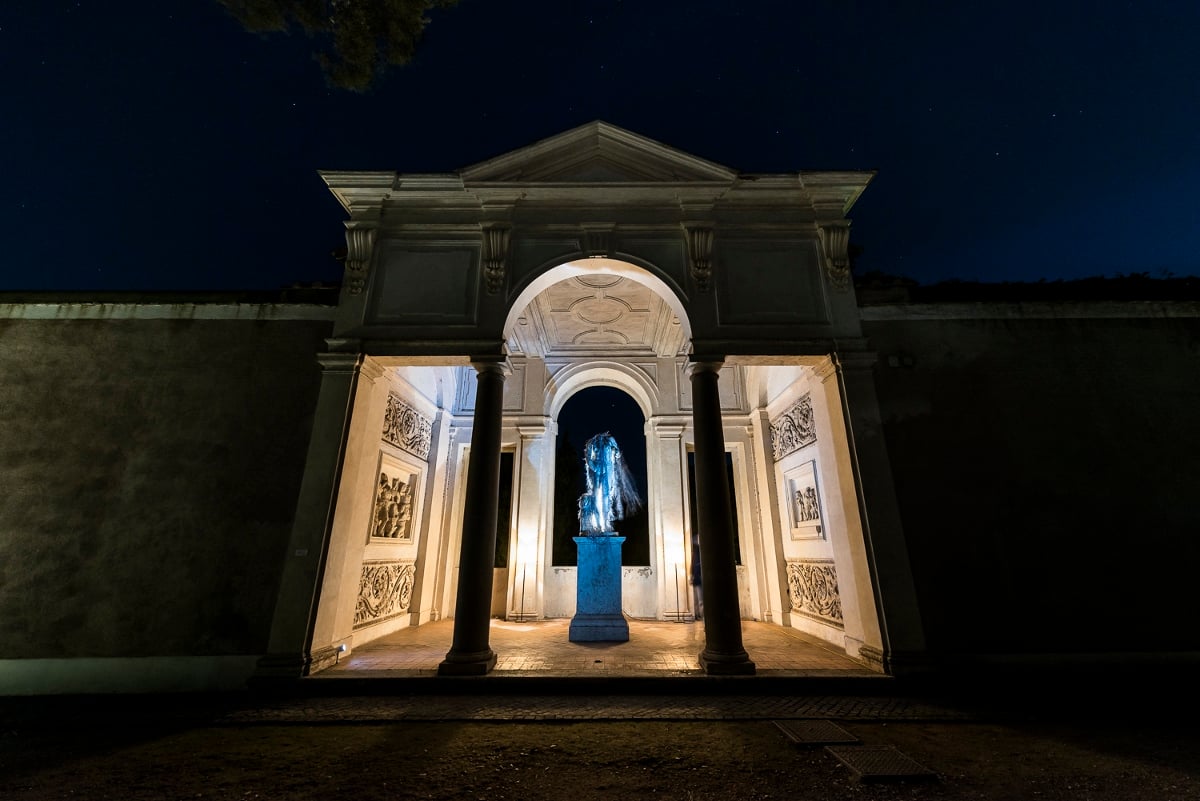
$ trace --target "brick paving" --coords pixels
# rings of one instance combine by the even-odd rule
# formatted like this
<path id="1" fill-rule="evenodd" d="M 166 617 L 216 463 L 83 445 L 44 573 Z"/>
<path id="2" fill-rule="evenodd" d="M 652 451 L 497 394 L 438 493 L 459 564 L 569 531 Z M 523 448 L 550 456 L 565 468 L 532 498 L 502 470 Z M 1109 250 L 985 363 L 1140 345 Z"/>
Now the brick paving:
<path id="1" fill-rule="evenodd" d="M 286 697 L 245 705 L 218 718 L 221 725 L 342 722 L 457 721 L 761 720 L 786 718 L 956 720 L 968 716 L 960 709 L 896 695 L 891 678 L 873 671 L 832 644 L 790 628 L 744 620 L 743 643 L 757 667 L 756 677 L 706 677 L 697 659 L 704 646 L 704 624 L 630 620 L 630 640 L 625 643 L 570 643 L 567 619 L 521 623 L 493 619 L 489 642 L 498 655 L 496 670 L 482 678 L 437 678 L 437 666 L 450 646 L 453 622 L 445 621 L 404 629 L 356 649 L 336 666 L 296 683 Z"/>
<path id="2" fill-rule="evenodd" d="M 571 643 L 568 636 L 569 619 L 518 623 L 493 619 L 489 642 L 499 658 L 492 676 L 576 677 L 581 676 L 643 677 L 703 675 L 697 658 L 704 646 L 704 624 L 630 620 L 630 640 L 625 643 Z M 450 646 L 454 621 L 447 620 L 406 628 L 355 649 L 336 666 L 314 676 L 318 679 L 433 676 Z M 742 627 L 743 642 L 760 675 L 868 677 L 878 675 L 836 646 L 798 630 L 760 622 L 744 621 Z"/>

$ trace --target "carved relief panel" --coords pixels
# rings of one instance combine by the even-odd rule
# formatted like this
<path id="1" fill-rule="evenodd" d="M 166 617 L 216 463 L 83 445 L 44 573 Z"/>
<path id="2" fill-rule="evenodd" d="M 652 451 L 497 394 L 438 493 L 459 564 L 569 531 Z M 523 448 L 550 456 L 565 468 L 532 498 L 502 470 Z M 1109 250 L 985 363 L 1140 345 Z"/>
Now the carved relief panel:
<path id="1" fill-rule="evenodd" d="M 774 461 L 778 461 L 802 447 L 815 443 L 817 438 L 810 393 L 805 393 L 790 408 L 770 423 L 771 443 Z"/>
<path id="2" fill-rule="evenodd" d="M 832 559 L 801 559 L 789 560 L 786 564 L 789 598 L 792 610 L 839 628 L 843 627 L 843 613 L 835 567 Z"/>
<path id="3" fill-rule="evenodd" d="M 410 606 L 415 577 L 415 564 L 411 562 L 368 561 L 363 564 L 353 625 L 357 629 L 408 612 Z"/>

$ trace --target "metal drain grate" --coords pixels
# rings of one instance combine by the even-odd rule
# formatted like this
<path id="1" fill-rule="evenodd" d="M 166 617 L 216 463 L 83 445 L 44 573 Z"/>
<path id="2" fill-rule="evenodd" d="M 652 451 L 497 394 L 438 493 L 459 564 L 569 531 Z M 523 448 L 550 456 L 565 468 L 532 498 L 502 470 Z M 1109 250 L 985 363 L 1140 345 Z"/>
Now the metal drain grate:
<path id="1" fill-rule="evenodd" d="M 931 780 L 937 778 L 937 774 L 921 765 L 891 746 L 828 746 L 826 749 L 851 770 L 859 782 L 878 782 L 900 780 Z"/>
<path id="2" fill-rule="evenodd" d="M 818 719 L 811 720 L 774 720 L 774 724 L 793 742 L 800 745 L 812 745 L 847 744 L 858 743 L 859 739 L 829 720 Z"/>

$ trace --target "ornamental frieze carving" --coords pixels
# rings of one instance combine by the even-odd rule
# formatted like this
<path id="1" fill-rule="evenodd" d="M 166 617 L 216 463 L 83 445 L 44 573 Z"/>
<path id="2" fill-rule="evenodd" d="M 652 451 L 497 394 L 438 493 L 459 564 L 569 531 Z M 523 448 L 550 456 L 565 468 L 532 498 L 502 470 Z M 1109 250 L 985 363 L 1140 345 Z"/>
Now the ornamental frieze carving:
<path id="1" fill-rule="evenodd" d="M 363 564 L 353 625 L 354 630 L 407 612 L 410 606 L 415 576 L 415 563 L 388 562 L 372 561 Z"/>
<path id="2" fill-rule="evenodd" d="M 832 560 L 823 559 L 788 560 L 786 565 L 787 573 L 788 592 L 792 610 L 839 627 L 843 627 L 843 614 L 835 568 Z"/>
<path id="3" fill-rule="evenodd" d="M 424 461 L 428 460 L 431 444 L 432 420 L 425 416 L 403 401 L 399 395 L 389 391 L 382 435 L 383 440 L 412 454 Z"/>
<path id="4" fill-rule="evenodd" d="M 800 448 L 816 442 L 816 436 L 811 395 L 807 393 L 802 396 L 785 412 L 770 423 L 771 446 L 774 460 L 778 461 Z"/>

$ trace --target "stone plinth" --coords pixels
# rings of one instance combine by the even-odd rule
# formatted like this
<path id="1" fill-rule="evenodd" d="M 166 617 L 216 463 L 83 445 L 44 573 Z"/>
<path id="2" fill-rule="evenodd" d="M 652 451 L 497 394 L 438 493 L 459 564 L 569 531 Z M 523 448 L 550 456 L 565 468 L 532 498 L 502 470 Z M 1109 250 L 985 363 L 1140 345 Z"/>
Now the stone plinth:
<path id="1" fill-rule="evenodd" d="M 621 547 L 624 537 L 605 534 L 597 536 L 583 536 L 573 538 L 577 544 L 577 596 L 576 613 L 570 624 L 569 637 L 570 642 L 625 642 L 629 640 L 629 628 L 621 609 Z"/>

